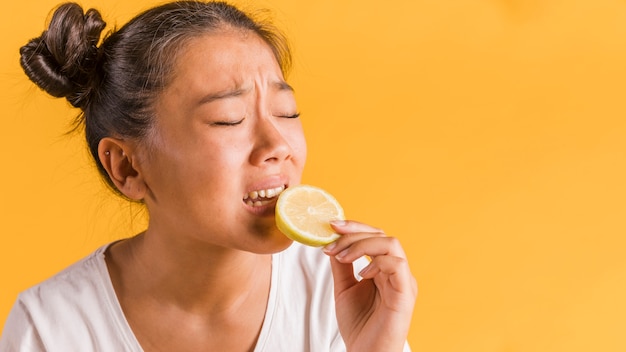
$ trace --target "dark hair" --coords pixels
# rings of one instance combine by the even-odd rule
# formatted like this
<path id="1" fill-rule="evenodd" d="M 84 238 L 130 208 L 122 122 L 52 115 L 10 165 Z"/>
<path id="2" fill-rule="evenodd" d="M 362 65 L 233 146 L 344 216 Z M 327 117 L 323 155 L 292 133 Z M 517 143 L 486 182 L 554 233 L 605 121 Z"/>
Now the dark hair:
<path id="1" fill-rule="evenodd" d="M 110 187 L 121 195 L 109 178 L 98 157 L 98 145 L 102 138 L 109 136 L 134 139 L 145 137 L 152 123 L 154 101 L 159 92 L 168 84 L 178 52 L 191 39 L 203 34 L 228 27 L 253 31 L 271 47 L 284 75 L 291 65 L 291 54 L 285 37 L 267 21 L 256 20 L 235 7 L 224 2 L 177 1 L 150 9 L 138 15 L 118 30 L 110 32 L 98 47 L 101 34 L 106 25 L 98 11 L 90 8 L 85 14 L 80 5 L 73 3 L 62 4 L 55 11 L 48 27 L 39 37 L 31 40 L 20 49 L 22 67 L 32 81 L 52 96 L 65 98 L 74 106 L 82 110 L 76 121 L 76 127 L 84 126 L 87 143 L 99 171 Z"/>

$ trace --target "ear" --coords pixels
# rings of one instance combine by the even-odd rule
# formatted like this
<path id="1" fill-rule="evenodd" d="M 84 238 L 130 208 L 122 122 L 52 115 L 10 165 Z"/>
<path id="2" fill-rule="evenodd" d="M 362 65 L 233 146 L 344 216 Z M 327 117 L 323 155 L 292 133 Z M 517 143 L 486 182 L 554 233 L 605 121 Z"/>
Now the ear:
<path id="1" fill-rule="evenodd" d="M 110 137 L 106 137 L 99 142 L 98 149 L 98 156 L 109 177 L 118 190 L 131 199 L 136 200 L 140 200 L 145 197 L 147 188 L 142 175 L 140 171 L 137 167 L 137 163 L 133 164 L 133 159 L 137 157 L 134 155 L 135 149 L 132 143 L 124 140 Z"/>

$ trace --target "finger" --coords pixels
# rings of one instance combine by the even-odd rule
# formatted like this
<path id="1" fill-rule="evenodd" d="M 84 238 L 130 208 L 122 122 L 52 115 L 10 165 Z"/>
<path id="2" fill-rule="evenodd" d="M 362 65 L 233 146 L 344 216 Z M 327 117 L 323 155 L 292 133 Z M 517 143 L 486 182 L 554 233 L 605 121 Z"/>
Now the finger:
<path id="1" fill-rule="evenodd" d="M 330 223 L 334 230 L 338 233 L 344 235 L 352 233 L 382 233 L 384 232 L 380 229 L 366 224 L 351 220 L 338 220 L 332 221 Z"/>
<path id="2" fill-rule="evenodd" d="M 334 230 L 342 236 L 338 239 L 324 248 L 325 252 L 330 255 L 334 255 L 349 246 L 354 242 L 370 237 L 375 236 L 382 237 L 386 236 L 382 230 L 360 222 L 348 220 L 337 220 L 330 223 Z"/>
<path id="3" fill-rule="evenodd" d="M 350 263 L 343 263 L 339 262 L 336 258 L 330 256 L 331 265 L 331 269 L 333 277 L 334 285 L 335 296 L 337 296 L 341 293 L 358 283 L 358 280 L 355 278 L 353 265 Z"/>
<path id="4" fill-rule="evenodd" d="M 380 256 L 373 259 L 359 274 L 364 279 L 373 279 L 377 276 L 383 275 L 388 281 L 394 291 L 416 293 L 416 288 L 415 281 L 411 273 L 408 261 L 404 258 L 389 256 Z"/>
<path id="5" fill-rule="evenodd" d="M 337 260 L 343 263 L 351 262 L 363 256 L 368 256 L 372 258 L 375 258 L 379 256 L 388 256 L 397 257 L 405 259 L 406 255 L 398 239 L 393 237 L 366 237 L 352 242 L 337 242 L 336 246 L 330 251 L 325 251 L 329 255 L 334 255 Z"/>
<path id="6" fill-rule="evenodd" d="M 352 233 L 344 234 L 335 241 L 324 247 L 323 249 L 326 254 L 332 255 L 336 255 L 336 254 L 352 245 L 354 243 L 368 238 L 377 237 L 387 237 L 384 233 L 381 232 L 377 233 Z"/>

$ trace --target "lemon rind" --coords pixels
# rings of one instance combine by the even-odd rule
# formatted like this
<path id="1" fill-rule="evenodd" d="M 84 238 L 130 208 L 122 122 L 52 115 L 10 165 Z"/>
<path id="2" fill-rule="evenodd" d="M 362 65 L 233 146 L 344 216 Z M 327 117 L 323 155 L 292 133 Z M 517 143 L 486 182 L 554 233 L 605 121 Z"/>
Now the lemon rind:
<path id="1" fill-rule="evenodd" d="M 311 246 L 318 247 L 324 246 L 337 240 L 342 235 L 334 233 L 328 236 L 320 236 L 304 231 L 295 231 L 296 226 L 282 217 L 279 210 L 283 203 L 279 197 L 277 204 L 277 209 L 275 217 L 277 229 L 289 238 L 300 243 Z M 292 187 L 304 188 L 319 191 L 323 193 L 332 200 L 338 209 L 338 213 L 337 220 L 344 220 L 344 213 L 343 209 L 337 200 L 330 194 L 324 190 L 318 187 L 307 185 L 300 185 Z M 289 188 L 283 192 L 289 192 Z"/>

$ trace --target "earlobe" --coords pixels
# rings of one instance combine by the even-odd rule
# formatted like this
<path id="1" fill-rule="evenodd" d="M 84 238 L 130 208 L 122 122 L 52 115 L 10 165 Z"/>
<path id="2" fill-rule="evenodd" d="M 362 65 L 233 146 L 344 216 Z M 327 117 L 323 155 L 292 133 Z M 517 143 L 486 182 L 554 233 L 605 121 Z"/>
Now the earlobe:
<path id="1" fill-rule="evenodd" d="M 98 155 L 101 163 L 107 172 L 109 177 L 118 190 L 130 199 L 137 200 L 143 199 L 145 195 L 146 186 L 141 173 L 133 163 L 134 149 L 131 144 L 123 140 L 110 137 L 106 137 L 101 140 L 98 147 Z"/>

